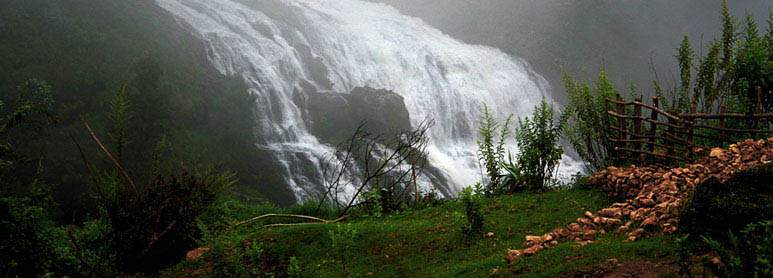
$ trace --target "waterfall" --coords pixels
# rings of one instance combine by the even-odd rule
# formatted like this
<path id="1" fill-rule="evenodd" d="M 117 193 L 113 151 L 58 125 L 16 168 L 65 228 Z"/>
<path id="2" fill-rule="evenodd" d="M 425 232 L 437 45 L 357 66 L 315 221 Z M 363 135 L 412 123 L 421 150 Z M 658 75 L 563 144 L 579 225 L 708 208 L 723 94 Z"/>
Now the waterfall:
<path id="1" fill-rule="evenodd" d="M 169 12 L 194 35 L 206 43 L 210 62 L 224 75 L 241 75 L 257 98 L 258 131 L 263 139 L 256 147 L 270 149 L 282 167 L 287 184 L 299 199 L 306 197 L 307 192 L 319 186 L 320 160 L 332 153 L 332 147 L 322 143 L 308 131 L 302 117 L 302 112 L 292 99 L 297 92 L 316 91 L 350 92 L 355 87 L 366 86 L 391 90 L 403 97 L 414 126 L 427 118 L 435 119 L 436 124 L 430 132 L 431 140 L 428 148 L 430 164 L 444 173 L 450 193 L 478 181 L 481 174 L 476 156 L 475 138 L 483 104 L 487 104 L 497 117 L 503 119 L 508 115 L 527 116 L 543 98 L 551 99 L 546 80 L 531 70 L 527 62 L 490 47 L 466 44 L 454 39 L 416 18 L 403 15 L 388 5 L 357 0 L 156 0 L 157 5 Z M 580 168 L 563 164 L 563 172 L 570 173 Z"/>

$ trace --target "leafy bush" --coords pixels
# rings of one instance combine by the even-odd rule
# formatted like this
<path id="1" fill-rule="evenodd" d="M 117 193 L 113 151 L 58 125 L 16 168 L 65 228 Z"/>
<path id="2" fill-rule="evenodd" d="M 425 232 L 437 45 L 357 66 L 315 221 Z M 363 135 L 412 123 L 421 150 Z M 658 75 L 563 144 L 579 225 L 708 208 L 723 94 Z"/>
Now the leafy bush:
<path id="1" fill-rule="evenodd" d="M 744 272 L 751 274 L 750 276 L 763 277 L 768 277 L 773 276 L 773 247 L 773 220 L 750 224 L 741 234 L 741 238 L 739 254 Z"/>
<path id="2" fill-rule="evenodd" d="M 64 231 L 53 224 L 49 219 L 43 208 L 33 205 L 29 198 L 11 198 L 0 198 L 0 250 L 0 275 L 7 277 L 19 276 L 24 277 L 31 277 L 52 272 L 62 273 L 66 271 L 67 266 L 74 263 L 71 259 L 69 246 L 64 239 Z"/>
<path id="3" fill-rule="evenodd" d="M 298 257 L 292 256 L 294 257 L 290 257 L 288 264 L 287 274 L 289 278 L 301 277 L 302 270 L 299 262 L 297 258 Z"/>
<path id="4" fill-rule="evenodd" d="M 358 231 L 350 224 L 337 224 L 334 229 L 329 231 L 329 235 L 332 243 L 332 248 L 334 255 L 341 263 L 342 268 L 342 272 L 346 275 L 348 273 L 347 266 L 347 258 L 349 257 L 357 236 Z"/>
<path id="5" fill-rule="evenodd" d="M 741 232 L 741 238 L 736 238 L 732 233 L 728 233 L 730 241 L 725 245 L 708 237 L 702 237 L 703 241 L 715 252 L 721 257 L 723 264 L 718 267 L 714 265 L 710 265 L 711 270 L 723 277 L 770 277 L 773 273 L 773 234 L 773 221 L 768 221 L 750 224 Z"/>
<path id="6" fill-rule="evenodd" d="M 543 191 L 554 183 L 554 178 L 560 162 L 563 150 L 559 143 L 562 132 L 565 125 L 566 117 L 562 117 L 556 122 L 554 109 L 543 100 L 534 112 L 532 116 L 520 121 L 515 133 L 515 137 L 519 150 L 515 164 L 512 159 L 503 167 L 507 172 L 502 181 L 503 186 L 509 187 L 510 192 L 522 189 L 536 192 Z"/>
<path id="7" fill-rule="evenodd" d="M 150 185 L 135 192 L 130 186 L 112 177 L 105 177 L 99 189 L 100 201 L 111 228 L 108 237 L 113 246 L 119 271 L 126 273 L 148 272 L 153 273 L 180 260 L 186 251 L 193 248 L 199 232 L 196 220 L 215 200 L 218 193 L 234 184 L 232 173 L 216 174 L 209 172 L 200 176 L 184 173 L 178 176 L 159 177 Z"/>
<path id="8" fill-rule="evenodd" d="M 114 276 L 118 274 L 116 262 L 116 256 L 109 236 L 111 229 L 110 223 L 107 219 L 101 218 L 87 221 L 80 226 L 72 225 L 66 228 L 66 237 L 71 248 L 77 263 L 72 268 L 72 273 L 79 275 L 88 276 L 88 275 L 105 277 L 110 276 Z"/>
<path id="9" fill-rule="evenodd" d="M 51 188 L 41 178 L 38 170 L 28 177 L 20 177 L 19 166 L 29 160 L 23 156 L 18 154 L 8 137 L 23 133 L 27 130 L 32 130 L 33 136 L 52 119 L 51 115 L 53 100 L 50 87 L 45 81 L 31 79 L 18 86 L 18 93 L 9 111 L 4 111 L 4 104 L 0 101 L 0 254 L 0 276 L 8 277 L 21 276 L 36 276 L 49 273 L 68 273 L 73 264 L 71 253 L 64 235 L 64 230 L 56 226 L 49 215 L 56 206 L 51 196 Z"/>
<path id="10" fill-rule="evenodd" d="M 460 194 L 460 198 L 465 208 L 466 222 L 461 228 L 462 236 L 467 240 L 477 239 L 483 233 L 484 220 L 481 209 L 481 199 L 480 192 L 474 192 L 472 187 L 466 187 Z"/>
<path id="11" fill-rule="evenodd" d="M 47 82 L 35 79 L 30 79 L 18 86 L 18 94 L 12 105 L 8 107 L 9 111 L 4 111 L 4 105 L 0 101 L 0 183 L 0 196 L 5 196 L 17 194 L 22 196 L 28 194 L 29 189 L 34 188 L 31 184 L 40 183 L 40 166 L 36 164 L 28 177 L 21 168 L 29 158 L 18 153 L 14 145 L 14 137 L 20 137 L 22 134 L 37 137 L 42 129 L 50 123 L 53 118 L 52 114 L 53 98 L 50 87 Z M 29 130 L 31 134 L 27 134 Z"/>
<path id="12" fill-rule="evenodd" d="M 484 106 L 484 112 L 480 121 L 478 147 L 478 160 L 483 164 L 488 179 L 485 184 L 484 190 L 487 195 L 492 194 L 499 190 L 501 173 L 501 167 L 505 161 L 505 142 L 509 134 L 509 126 L 513 117 L 508 117 L 504 124 L 500 124 L 493 116 L 489 110 L 488 106 Z"/>
<path id="13" fill-rule="evenodd" d="M 712 178 L 698 185 L 695 191 L 682 212 L 679 226 L 681 231 L 697 236 L 705 235 L 723 241 L 727 241 L 727 232 L 740 230 L 751 223 L 765 220 L 773 219 L 773 184 L 769 181 L 773 180 L 773 165 L 768 164 L 738 173 L 723 184 Z"/>
<path id="14" fill-rule="evenodd" d="M 586 161 L 590 172 L 605 168 L 614 163 L 609 156 L 612 152 L 613 145 L 611 141 L 612 134 L 609 128 L 612 124 L 611 119 L 607 115 L 608 107 L 606 99 L 615 98 L 618 94 L 605 72 L 601 71 L 594 91 L 587 83 L 576 81 L 566 74 L 564 77 L 564 82 L 569 98 L 569 103 L 565 111 L 568 123 L 566 131 L 566 137 L 574 149 L 582 159 Z"/>
<path id="15" fill-rule="evenodd" d="M 382 197 L 381 191 L 377 188 L 373 188 L 363 194 L 364 202 L 364 209 L 367 214 L 377 217 L 381 217 L 383 212 Z"/>

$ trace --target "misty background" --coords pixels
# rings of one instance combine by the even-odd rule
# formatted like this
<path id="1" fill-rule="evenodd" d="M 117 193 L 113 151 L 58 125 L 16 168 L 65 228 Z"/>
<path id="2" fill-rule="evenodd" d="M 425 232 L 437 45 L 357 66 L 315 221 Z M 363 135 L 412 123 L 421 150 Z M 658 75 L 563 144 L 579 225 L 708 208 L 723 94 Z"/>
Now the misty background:
<path id="1" fill-rule="evenodd" d="M 646 95 L 652 91 L 651 82 L 653 78 L 652 63 L 664 88 L 672 88 L 678 78 L 678 68 L 674 56 L 683 36 L 688 34 L 697 54 L 701 53 L 699 48 L 720 35 L 720 21 L 721 1 L 717 0 L 579 1 L 557 0 L 483 0 L 479 1 L 459 0 L 370 0 L 391 5 L 407 15 L 419 17 L 432 26 L 466 43 L 488 45 L 526 60 L 550 82 L 557 98 L 563 101 L 565 97 L 562 81 L 562 70 L 577 78 L 595 80 L 600 69 L 605 69 L 619 88 L 627 88 L 632 81 Z M 756 17 L 761 28 L 767 25 L 768 12 L 773 6 L 773 0 L 743 0 L 728 2 L 732 14 L 740 21 L 749 12 Z"/>

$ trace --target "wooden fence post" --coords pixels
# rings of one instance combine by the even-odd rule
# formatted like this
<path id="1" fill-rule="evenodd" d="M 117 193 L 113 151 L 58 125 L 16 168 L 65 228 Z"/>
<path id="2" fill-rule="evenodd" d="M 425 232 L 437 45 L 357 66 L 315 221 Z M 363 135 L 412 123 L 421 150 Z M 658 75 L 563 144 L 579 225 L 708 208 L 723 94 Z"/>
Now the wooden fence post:
<path id="1" fill-rule="evenodd" d="M 725 117 L 720 117 L 719 120 L 719 127 L 723 129 L 726 127 L 725 121 Z M 721 114 L 725 114 L 726 112 L 726 107 L 724 103 L 720 105 L 720 108 L 719 113 Z"/>
<path id="2" fill-rule="evenodd" d="M 727 136 L 720 136 L 716 139 L 719 139 L 719 142 L 712 142 L 717 146 L 722 146 L 727 139 L 725 138 L 730 138 Z M 726 128 L 726 118 L 724 117 L 720 117 L 719 120 L 719 127 L 722 129 Z M 725 114 L 727 110 L 726 107 L 725 102 L 720 105 L 719 111 L 720 115 Z"/>
<path id="3" fill-rule="evenodd" d="M 652 109 L 650 119 L 653 121 L 650 123 L 649 138 L 649 144 L 648 148 L 650 153 L 654 153 L 655 151 L 655 147 L 656 139 L 655 139 L 657 132 L 657 126 L 656 122 L 658 121 L 658 112 L 656 109 Z M 652 101 L 654 108 L 660 108 L 659 107 L 659 99 L 657 96 L 653 96 L 655 97 L 652 97 Z"/>
<path id="4" fill-rule="evenodd" d="M 637 140 L 637 141 L 633 143 L 633 150 L 641 151 L 641 144 L 640 139 L 643 138 L 641 133 L 642 117 L 642 109 L 641 105 L 642 101 L 642 97 L 641 95 L 636 98 L 635 102 L 637 102 L 634 107 L 634 116 L 635 116 L 633 124 L 633 135 L 631 139 Z M 643 156 L 641 153 L 639 156 L 639 161 L 643 161 Z"/>
<path id="5" fill-rule="evenodd" d="M 762 90 L 761 86 L 756 86 L 755 90 L 756 96 L 756 103 L 754 111 L 752 111 L 751 116 L 751 130 L 750 134 L 752 139 L 756 139 L 757 135 L 757 133 L 753 130 L 755 130 L 759 127 L 758 122 L 759 122 L 758 118 L 754 116 L 762 113 Z"/>
<path id="6" fill-rule="evenodd" d="M 697 118 L 691 117 L 684 117 L 682 118 L 683 122 L 683 126 L 685 127 L 687 134 L 687 147 L 689 151 L 688 156 L 691 156 L 693 151 L 694 141 L 694 129 L 693 127 Z M 696 105 L 697 104 L 692 104 L 690 108 L 690 114 L 695 114 L 696 110 L 697 110 Z"/>
<path id="7" fill-rule="evenodd" d="M 667 155 L 670 156 L 674 156 L 675 154 L 675 145 L 677 144 L 676 140 L 677 138 L 675 134 L 676 134 L 675 126 L 679 123 L 671 117 L 668 117 L 668 126 L 667 133 L 669 133 L 665 136 L 667 144 Z M 672 116 L 676 114 L 674 110 L 671 110 L 667 112 Z M 668 138 L 669 136 L 673 138 Z"/>
<path id="8" fill-rule="evenodd" d="M 626 148 L 626 144 L 624 140 L 626 140 L 627 136 L 626 131 L 626 122 L 624 117 L 618 117 L 619 137 L 620 141 L 618 143 L 618 147 L 622 149 L 622 148 Z M 617 111 L 618 116 L 625 116 L 626 114 L 625 103 L 624 105 L 622 97 L 618 94 L 616 99 L 618 102 L 616 105 Z M 620 157 L 622 163 L 626 158 L 622 155 L 622 151 L 616 151 Z"/>

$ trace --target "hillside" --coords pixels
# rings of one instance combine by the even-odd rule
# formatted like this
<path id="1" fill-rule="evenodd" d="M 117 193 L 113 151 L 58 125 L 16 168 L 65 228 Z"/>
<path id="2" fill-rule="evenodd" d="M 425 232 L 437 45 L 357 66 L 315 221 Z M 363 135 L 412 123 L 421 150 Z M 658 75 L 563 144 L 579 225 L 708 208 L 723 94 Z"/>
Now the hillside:
<path id="1" fill-rule="evenodd" d="M 656 237 L 633 243 L 624 243 L 621 236 L 611 234 L 600 238 L 596 243 L 583 247 L 576 243 L 568 242 L 514 265 L 508 265 L 504 258 L 506 249 L 524 245 L 526 234 L 549 232 L 554 227 L 567 223 L 588 210 L 597 210 L 612 203 L 603 192 L 593 189 L 565 189 L 538 195 L 524 193 L 490 199 L 483 204 L 486 238 L 470 242 L 464 240 L 459 231 L 464 221 L 463 207 L 460 201 L 450 201 L 428 208 L 380 217 L 364 217 L 339 225 L 320 225 L 307 227 L 263 228 L 258 224 L 239 227 L 207 242 L 212 250 L 204 253 L 203 257 L 183 263 L 166 275 L 238 276 L 272 272 L 281 275 L 287 273 L 291 258 L 294 256 L 302 277 L 372 276 L 377 277 L 407 276 L 412 277 L 482 277 L 494 272 L 505 275 L 513 273 L 544 277 L 586 270 L 590 266 L 604 263 L 608 260 L 668 262 L 674 259 L 674 246 L 672 237 Z M 329 234 L 343 228 L 355 231 L 355 235 L 343 258 L 336 252 Z M 226 212 L 236 221 L 268 211 L 254 208 Z"/>
<path id="2" fill-rule="evenodd" d="M 107 138 L 114 125 L 110 119 L 111 101 L 125 85 L 128 95 L 130 122 L 124 128 L 128 131 L 123 158 L 128 169 L 139 178 L 148 179 L 155 175 L 150 169 L 219 167 L 237 171 L 242 185 L 236 192 L 244 198 L 266 197 L 280 203 L 292 202 L 294 198 L 272 173 L 272 163 L 269 156 L 252 147 L 260 140 L 255 129 L 254 100 L 240 76 L 224 76 L 215 70 L 207 58 L 205 46 L 152 1 L 82 1 L 9 0 L 0 2 L 0 89 L 0 100 L 12 103 L 19 84 L 32 78 L 46 81 L 52 86 L 58 122 L 41 136 L 13 137 L 13 144 L 28 157 L 42 157 L 46 176 L 63 194 L 56 195 L 77 198 L 89 190 L 83 164 L 69 135 L 73 135 L 82 144 L 90 140 L 81 122 L 81 116 L 96 128 L 99 135 Z M 95 148 L 89 145 L 85 147 L 88 157 L 101 162 Z M 67 219 L 79 215 L 77 208 Z M 34 164 L 23 171 L 35 171 Z"/>
<path id="3" fill-rule="evenodd" d="M 386 215 L 357 216 L 343 224 L 318 224 L 284 227 L 260 226 L 276 223 L 279 219 L 233 226 L 237 222 L 265 213 L 310 213 L 313 207 L 278 210 L 269 206 L 260 207 L 236 206 L 229 202 L 221 204 L 210 225 L 216 233 L 203 241 L 206 246 L 189 252 L 187 260 L 165 274 L 171 276 L 239 276 L 271 273 L 299 277 L 318 277 L 363 276 L 386 277 L 402 276 L 417 277 L 502 276 L 545 277 L 585 275 L 679 276 L 683 249 L 680 237 L 687 229 L 677 229 L 677 225 L 695 187 L 710 187 L 702 181 L 715 176 L 723 181 L 732 180 L 736 173 L 768 164 L 773 156 L 773 137 L 767 140 L 747 141 L 731 145 L 727 150 L 718 148 L 694 164 L 668 169 L 630 167 L 623 169 L 612 168 L 599 172 L 587 183 L 578 181 L 572 188 L 556 189 L 541 194 L 521 193 L 484 199 L 481 205 L 485 225 L 479 239 L 465 239 L 460 231 L 465 222 L 464 205 L 459 199 L 430 204 L 424 208 Z M 763 219 L 773 213 L 769 202 L 773 188 L 762 184 L 762 191 L 755 191 L 762 199 L 747 199 L 749 213 L 757 203 L 762 205 Z M 748 217 L 737 207 L 726 204 L 737 217 Z M 772 173 L 767 166 L 762 172 L 751 175 L 752 180 Z M 731 183 L 740 193 L 748 185 Z M 525 245 L 528 249 L 503 251 Z M 696 211 L 703 218 L 708 211 Z M 335 215 L 321 215 L 332 219 Z"/>

